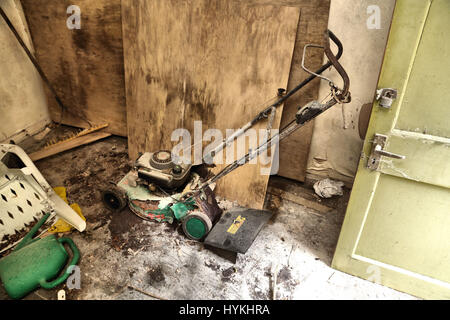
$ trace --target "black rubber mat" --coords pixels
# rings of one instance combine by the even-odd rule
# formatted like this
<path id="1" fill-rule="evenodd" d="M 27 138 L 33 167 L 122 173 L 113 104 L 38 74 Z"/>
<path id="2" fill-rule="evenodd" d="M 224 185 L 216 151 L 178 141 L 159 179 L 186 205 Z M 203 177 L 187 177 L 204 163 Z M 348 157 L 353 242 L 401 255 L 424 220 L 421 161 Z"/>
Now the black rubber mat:
<path id="1" fill-rule="evenodd" d="M 208 235 L 204 242 L 207 245 L 235 252 L 245 254 L 256 238 L 262 228 L 272 216 L 272 212 L 265 210 L 260 210 L 243 208 L 241 209 L 235 209 L 225 212 L 217 223 Z"/>

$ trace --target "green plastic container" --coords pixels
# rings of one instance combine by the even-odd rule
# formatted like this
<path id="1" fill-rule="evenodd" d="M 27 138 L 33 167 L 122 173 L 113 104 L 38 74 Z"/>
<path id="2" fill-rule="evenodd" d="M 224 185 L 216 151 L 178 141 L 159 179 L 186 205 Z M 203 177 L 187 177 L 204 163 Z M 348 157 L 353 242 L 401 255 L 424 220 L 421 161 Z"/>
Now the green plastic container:
<path id="1" fill-rule="evenodd" d="M 46 215 L 30 232 L 18 245 L 14 251 L 4 258 L 0 259 L 0 277 L 4 287 L 9 296 L 14 299 L 19 299 L 23 297 L 40 286 L 47 289 L 53 288 L 66 281 L 70 274 L 68 271 L 70 266 L 76 265 L 80 256 L 79 252 L 73 241 L 68 238 L 63 238 L 57 239 L 53 234 L 42 239 L 31 239 L 39 228 L 47 219 L 49 215 Z M 73 256 L 67 268 L 62 275 L 58 276 L 64 267 L 69 257 L 68 253 L 63 245 L 65 243 L 72 249 Z"/>

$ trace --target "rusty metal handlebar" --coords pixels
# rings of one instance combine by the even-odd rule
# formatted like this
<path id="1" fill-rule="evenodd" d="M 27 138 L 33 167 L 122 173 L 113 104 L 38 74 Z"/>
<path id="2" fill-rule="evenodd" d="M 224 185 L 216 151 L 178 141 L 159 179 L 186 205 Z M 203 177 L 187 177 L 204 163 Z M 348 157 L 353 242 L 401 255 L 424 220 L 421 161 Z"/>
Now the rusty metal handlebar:
<path id="1" fill-rule="evenodd" d="M 326 55 L 330 62 L 342 78 L 344 83 L 344 86 L 341 92 L 335 96 L 341 101 L 338 102 L 346 101 L 350 99 L 349 92 L 350 84 L 350 80 L 348 74 L 338 60 L 339 58 L 333 54 L 330 47 L 330 43 L 329 38 L 335 37 L 333 33 L 328 29 L 325 33 L 325 46 L 324 50 Z"/>

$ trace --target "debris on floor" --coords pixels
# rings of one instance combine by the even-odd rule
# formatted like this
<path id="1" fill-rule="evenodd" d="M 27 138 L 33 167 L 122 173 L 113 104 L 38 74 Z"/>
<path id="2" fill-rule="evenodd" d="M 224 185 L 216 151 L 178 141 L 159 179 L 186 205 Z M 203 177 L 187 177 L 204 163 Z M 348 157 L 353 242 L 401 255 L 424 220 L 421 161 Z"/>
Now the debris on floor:
<path id="1" fill-rule="evenodd" d="M 339 181 L 332 180 L 328 178 L 326 178 L 315 183 L 313 187 L 317 195 L 318 195 L 323 198 L 330 198 L 334 196 L 342 196 L 343 194 L 343 188 L 345 184 L 343 182 Z"/>
<path id="2" fill-rule="evenodd" d="M 325 298 L 353 299 L 358 298 L 380 298 L 409 299 L 412 297 L 336 271 L 329 267 L 341 226 L 349 193 L 345 188 L 343 197 L 320 200 L 332 209 L 334 214 L 320 215 L 315 210 L 277 196 L 268 195 L 266 205 L 274 214 L 261 229 L 258 236 L 245 255 L 235 253 L 233 259 L 199 242 L 190 240 L 184 235 L 180 224 L 169 224 L 143 220 L 126 208 L 119 212 L 109 212 L 101 202 L 101 191 L 105 186 L 118 183 L 130 170 L 132 165 L 128 160 L 126 139 L 112 136 L 88 145 L 83 146 L 37 161 L 35 165 L 52 186 L 66 186 L 68 203 L 78 203 L 83 210 L 87 226 L 84 232 L 73 231 L 69 234 L 81 252 L 79 266 L 80 286 L 75 288 L 63 283 L 51 290 L 39 288 L 23 298 L 29 300 L 57 300 L 59 290 L 65 290 L 67 300 L 92 299 L 255 299 L 273 299 L 273 281 L 274 265 L 279 264 L 276 288 L 276 299 Z M 239 208 L 236 202 L 218 198 L 218 206 L 225 212 Z M 55 136 L 55 131 L 66 132 L 71 128 L 62 126 L 48 133 L 42 143 Z M 0 299 L 9 299 L 3 288 L 0 288 Z"/>

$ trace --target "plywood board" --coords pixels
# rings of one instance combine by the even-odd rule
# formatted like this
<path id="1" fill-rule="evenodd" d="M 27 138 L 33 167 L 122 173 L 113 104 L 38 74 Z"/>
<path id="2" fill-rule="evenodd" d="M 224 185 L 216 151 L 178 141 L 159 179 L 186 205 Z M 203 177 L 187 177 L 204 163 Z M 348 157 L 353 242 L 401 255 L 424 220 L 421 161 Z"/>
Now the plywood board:
<path id="1" fill-rule="evenodd" d="M 299 9 L 295 7 L 273 6 L 248 6 L 243 2 L 213 0 L 169 1 L 165 0 L 145 1 L 123 0 L 122 5 L 127 103 L 129 150 L 131 158 L 135 158 L 139 152 L 171 149 L 177 142 L 171 142 L 171 135 L 174 129 L 185 128 L 194 136 L 194 121 L 202 121 L 203 129 L 219 128 L 225 136 L 225 129 L 237 129 L 256 115 L 262 108 L 262 103 L 275 96 L 278 88 L 287 86 L 299 16 Z M 217 193 L 221 196 L 239 201 L 243 205 L 262 209 L 269 176 L 260 174 L 260 164 L 251 164 L 240 168 L 219 182 L 217 186 Z M 282 111 L 279 107 L 273 128 L 278 128 Z"/>
<path id="2" fill-rule="evenodd" d="M 301 67 L 304 46 L 309 43 L 322 45 L 324 40 L 324 32 L 327 28 L 330 4 L 330 0 L 318 0 L 313 3 L 309 1 L 297 1 L 297 4 L 301 10 L 297 35 L 289 81 L 288 89 L 292 89 L 298 84 L 309 76 Z M 305 181 L 308 158 L 313 131 L 314 121 L 311 121 L 303 127 L 287 138 L 280 143 L 280 167 L 278 175 L 299 181 Z M 309 102 L 318 99 L 320 80 L 315 79 L 285 103 L 281 123 L 281 127 L 285 126 L 294 118 L 299 106 L 303 106 Z M 305 64 L 311 70 L 317 70 L 323 63 L 323 51 L 319 49 L 310 49 L 307 54 Z"/>
<path id="3" fill-rule="evenodd" d="M 109 123 L 108 132 L 119 135 L 126 136 L 126 114 L 121 17 L 121 0 L 80 0 L 75 3 L 67 0 L 21 0 L 31 32 L 37 59 L 66 106 L 77 115 L 81 115 L 96 124 Z M 81 29 L 70 30 L 65 24 L 68 18 L 67 9 L 72 4 L 78 5 L 81 10 Z M 61 111 L 52 95 L 48 94 L 50 112 L 53 120 L 59 121 Z M 64 113 L 63 123 L 81 127 L 88 127 L 87 123 L 68 113 Z"/>

